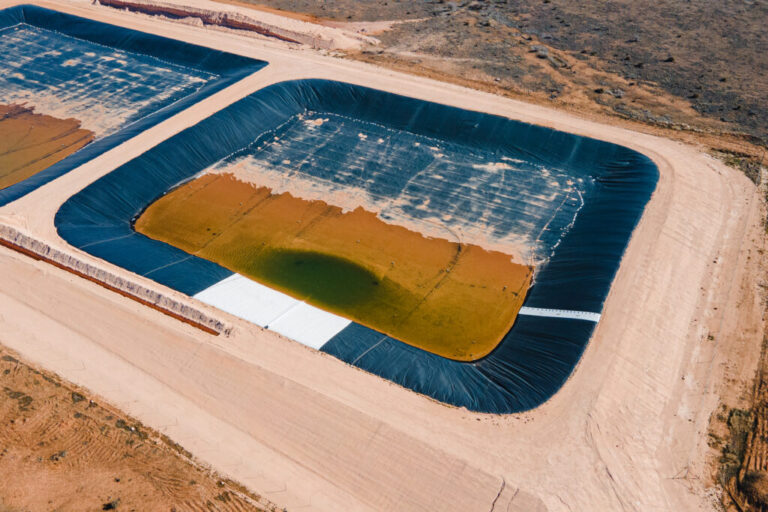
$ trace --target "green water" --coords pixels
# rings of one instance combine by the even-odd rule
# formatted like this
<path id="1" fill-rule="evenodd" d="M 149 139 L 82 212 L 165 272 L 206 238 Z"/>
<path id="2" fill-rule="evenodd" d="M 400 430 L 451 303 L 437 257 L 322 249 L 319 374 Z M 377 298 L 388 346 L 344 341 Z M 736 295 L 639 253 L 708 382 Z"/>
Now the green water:
<path id="1" fill-rule="evenodd" d="M 252 270 L 267 284 L 288 291 L 293 295 L 335 308 L 345 308 L 359 306 L 373 299 L 381 293 L 381 284 L 377 276 L 367 269 L 347 259 L 317 252 L 288 249 L 271 249 L 262 254 L 254 264 Z"/>

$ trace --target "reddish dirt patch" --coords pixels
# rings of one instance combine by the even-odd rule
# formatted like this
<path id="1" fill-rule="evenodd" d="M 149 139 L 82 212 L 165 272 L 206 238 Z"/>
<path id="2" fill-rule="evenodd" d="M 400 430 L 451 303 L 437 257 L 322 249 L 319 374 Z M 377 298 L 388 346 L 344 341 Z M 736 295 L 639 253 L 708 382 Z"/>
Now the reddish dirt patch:
<path id="1" fill-rule="evenodd" d="M 47 372 L 37 370 L 0 345 L 0 483 L 0 510 L 46 510 L 69 511 L 96 510 L 135 510 L 256 511 L 267 510 L 270 504 L 235 483 L 224 479 L 193 462 L 190 454 L 167 438 L 145 427 L 116 409 L 92 400 L 87 393 Z"/>

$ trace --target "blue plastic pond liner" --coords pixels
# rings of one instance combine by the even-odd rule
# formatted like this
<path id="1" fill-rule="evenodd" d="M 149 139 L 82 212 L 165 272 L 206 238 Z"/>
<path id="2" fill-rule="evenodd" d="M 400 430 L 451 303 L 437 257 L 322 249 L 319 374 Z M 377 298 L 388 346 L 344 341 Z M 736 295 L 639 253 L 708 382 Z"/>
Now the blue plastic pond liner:
<path id="1" fill-rule="evenodd" d="M 151 127 L 267 65 L 265 62 L 103 23 L 31 5 L 23 5 L 0 10 L 0 31 L 21 23 L 112 48 L 156 58 L 169 63 L 218 76 L 191 94 L 173 100 L 114 133 L 94 141 L 68 157 L 23 181 L 0 191 L 0 207 L 23 196 Z"/>
<path id="2" fill-rule="evenodd" d="M 593 184 L 571 228 L 554 248 L 549 261 L 537 268 L 536 280 L 526 299 L 525 306 L 595 312 L 600 312 L 626 246 L 658 179 L 658 169 L 646 156 L 621 146 L 490 115 L 445 106 L 339 82 L 319 80 L 301 80 L 275 84 L 250 95 L 175 136 L 105 176 L 69 199 L 54 218 L 59 234 L 73 246 L 192 296 L 233 273 L 220 266 L 134 232 L 131 222 L 158 197 L 207 168 L 277 130 L 292 116 L 308 112 L 328 112 L 412 133 L 533 162 L 591 178 Z M 474 362 L 454 361 L 423 351 L 354 323 L 324 345 L 322 350 L 344 361 L 446 403 L 479 412 L 512 413 L 535 408 L 554 394 L 572 373 L 595 327 L 591 321 L 519 315 L 508 334 L 491 354 Z"/>
<path id="3" fill-rule="evenodd" d="M 306 198 L 324 198 L 347 195 L 352 191 L 367 197 L 366 205 L 387 222 L 417 223 L 425 235 L 456 240 L 460 232 L 464 240 L 493 240 L 496 247 L 517 248 L 519 261 L 538 261 L 547 259 L 594 186 L 594 181 L 584 170 L 579 174 L 528 162 L 497 150 L 394 129 L 386 125 L 329 112 L 308 112 L 292 118 L 245 149 L 229 156 L 214 166 L 214 172 L 225 173 L 241 169 L 269 184 L 275 179 L 311 190 Z"/>

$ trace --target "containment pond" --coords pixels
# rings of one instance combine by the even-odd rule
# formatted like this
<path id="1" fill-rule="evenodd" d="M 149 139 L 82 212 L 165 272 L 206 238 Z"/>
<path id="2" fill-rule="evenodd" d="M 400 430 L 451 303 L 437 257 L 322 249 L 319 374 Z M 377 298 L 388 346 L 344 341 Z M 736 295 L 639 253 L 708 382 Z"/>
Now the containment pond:
<path id="1" fill-rule="evenodd" d="M 659 172 L 648 158 L 624 147 L 482 113 L 463 110 L 339 82 L 304 80 L 275 84 L 253 94 L 179 134 L 105 176 L 68 200 L 55 217 L 60 236 L 83 250 L 440 401 L 481 412 L 508 413 L 534 408 L 555 393 L 570 375 L 592 333 L 629 238 L 655 186 Z"/>
<path id="2" fill-rule="evenodd" d="M 382 221 L 378 216 L 359 207 L 346 212 L 321 200 L 308 201 L 241 181 L 231 174 L 207 174 L 165 195 L 152 205 L 136 222 L 136 231 L 180 248 L 187 252 L 210 260 L 296 298 L 363 324 L 410 344 L 452 359 L 475 360 L 494 349 L 510 328 L 525 296 L 532 274 L 530 267 L 514 263 L 508 255 L 453 241 L 427 237 L 415 231 Z"/>
<path id="3" fill-rule="evenodd" d="M 264 63 L 33 6 L 19 6 L 0 11 L 0 134 L 6 134 L 0 154 L 0 205 L 10 202 L 67 171 L 240 78 L 263 67 Z"/>

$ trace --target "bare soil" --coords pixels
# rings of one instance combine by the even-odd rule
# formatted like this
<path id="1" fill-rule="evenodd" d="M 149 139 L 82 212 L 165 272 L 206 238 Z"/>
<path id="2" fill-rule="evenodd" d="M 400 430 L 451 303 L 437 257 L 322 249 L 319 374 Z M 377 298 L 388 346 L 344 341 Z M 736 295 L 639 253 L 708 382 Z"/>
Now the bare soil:
<path id="1" fill-rule="evenodd" d="M 110 406 L 94 400 L 89 393 L 20 359 L 17 354 L 0 345 L 0 483 L 0 510 L 8 512 L 42 510 L 72 511 L 95 510 L 147 511 L 152 510 L 236 511 L 240 512 L 269 510 L 268 502 L 197 464 L 182 447 Z"/>
<path id="2" fill-rule="evenodd" d="M 358 28 L 362 22 L 409 21 L 389 25 L 390 30 L 370 30 L 382 43 L 379 47 L 349 53 L 349 57 L 507 95 L 519 96 L 581 112 L 606 114 L 661 127 L 707 133 L 739 133 L 745 140 L 765 145 L 768 140 L 768 111 L 763 102 L 768 93 L 768 38 L 764 33 L 764 23 L 768 16 L 768 4 L 762 1 L 688 2 L 676 0 L 629 2 L 623 0 L 579 2 L 560 0 L 525 2 L 518 0 L 483 1 L 391 2 L 336 0 L 317 2 L 298 0 L 241 0 L 253 5 L 314 16 L 322 23 L 347 22 L 350 28 Z"/>

